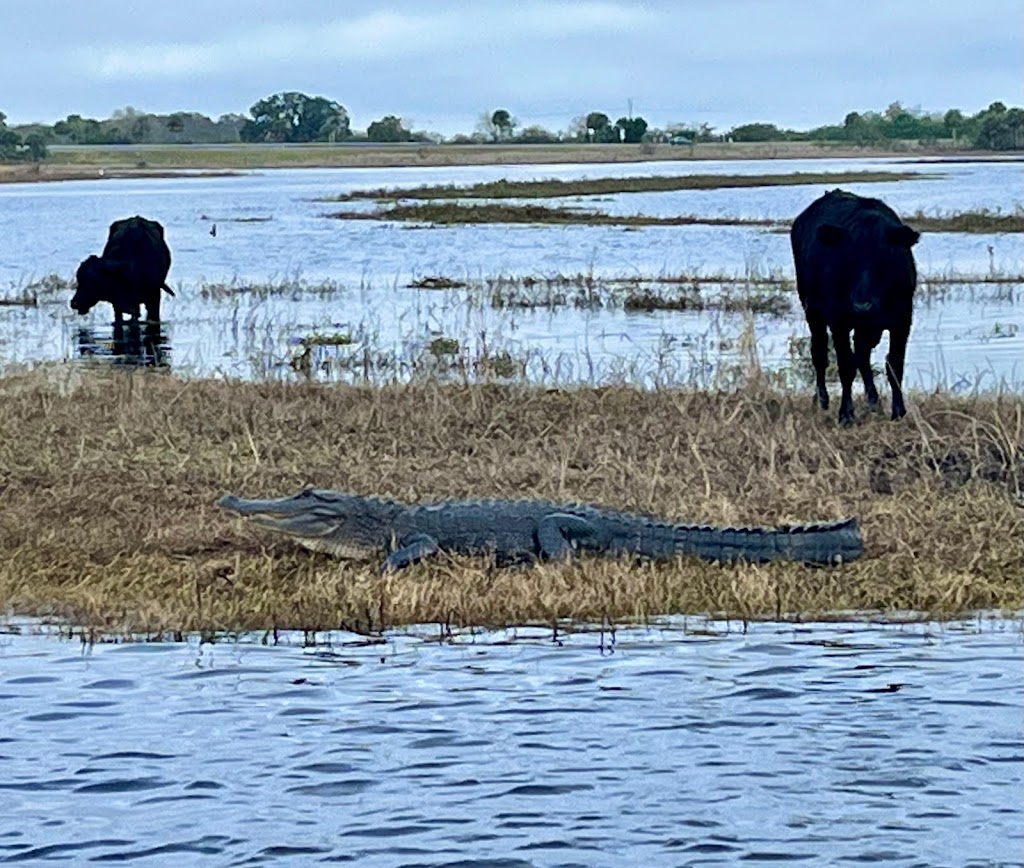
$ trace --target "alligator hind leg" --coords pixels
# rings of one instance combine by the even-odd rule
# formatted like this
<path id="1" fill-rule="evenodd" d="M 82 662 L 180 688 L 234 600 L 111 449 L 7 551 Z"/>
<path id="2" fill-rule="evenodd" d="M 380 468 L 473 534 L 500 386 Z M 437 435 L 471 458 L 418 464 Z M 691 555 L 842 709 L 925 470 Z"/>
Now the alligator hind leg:
<path id="1" fill-rule="evenodd" d="M 542 558 L 553 560 L 569 560 L 575 550 L 573 543 L 584 543 L 596 536 L 596 529 L 591 522 L 579 516 L 568 513 L 549 513 L 538 522 L 536 533 L 539 552 Z"/>
<path id="2" fill-rule="evenodd" d="M 380 571 L 384 573 L 401 569 L 411 565 L 438 552 L 439 546 L 437 540 L 428 534 L 418 534 L 406 540 L 404 544 L 389 555 L 381 566 Z"/>

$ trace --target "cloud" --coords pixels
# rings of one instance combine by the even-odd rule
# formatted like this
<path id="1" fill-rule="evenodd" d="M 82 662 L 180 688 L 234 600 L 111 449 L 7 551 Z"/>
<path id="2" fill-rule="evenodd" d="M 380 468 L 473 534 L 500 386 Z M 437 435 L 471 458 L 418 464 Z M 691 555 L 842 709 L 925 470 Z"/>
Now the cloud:
<path id="1" fill-rule="evenodd" d="M 255 29 L 214 41 L 135 44 L 81 49 L 76 53 L 89 73 L 99 80 L 189 78 L 290 61 L 385 62 L 412 56 L 427 56 L 490 44 L 498 47 L 525 40 L 549 40 L 589 34 L 625 33 L 639 28 L 652 16 L 633 5 L 595 0 L 588 2 L 542 2 L 535 0 L 513 7 L 482 7 L 484 11 L 473 13 L 458 8 L 432 13 L 375 12 L 356 17 L 302 25 L 286 24 Z"/>
<path id="2" fill-rule="evenodd" d="M 629 104 L 655 126 L 674 120 L 708 121 L 720 128 L 752 120 L 804 126 L 840 120 L 850 110 L 881 109 L 894 100 L 936 111 L 955 105 L 973 112 L 995 100 L 1019 101 L 1021 30 L 993 25 L 1015 19 L 1021 0 L 989 0 L 979 5 L 956 0 L 931 0 L 925 13 L 912 0 L 815 0 L 814 15 L 807 14 L 805 0 L 524 0 L 470 4 L 462 0 L 303 0 L 177 0 L 172 4 L 141 4 L 119 0 L 33 0 L 33 4 L 14 4 L 3 22 L 9 37 L 0 56 L 0 107 L 13 122 L 50 119 L 74 112 L 103 118 L 114 107 L 133 105 L 157 112 L 195 110 L 212 115 L 243 110 L 264 95 L 290 89 L 337 99 L 353 113 L 354 126 L 392 112 L 446 133 L 470 130 L 483 110 L 503 105 L 526 123 L 559 126 L 591 108 L 623 114 Z"/>

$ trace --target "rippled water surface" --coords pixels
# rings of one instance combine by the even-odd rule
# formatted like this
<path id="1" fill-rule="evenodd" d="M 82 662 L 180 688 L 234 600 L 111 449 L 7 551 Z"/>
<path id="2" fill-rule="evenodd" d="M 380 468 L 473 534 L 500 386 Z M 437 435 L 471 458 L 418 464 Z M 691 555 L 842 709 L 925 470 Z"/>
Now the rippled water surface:
<path id="1" fill-rule="evenodd" d="M 343 634 L 315 646 L 236 643 L 95 645 L 12 632 L 0 638 L 0 861 L 228 865 L 351 863 L 370 866 L 530 866 L 800 864 L 807 865 L 1024 866 L 1024 651 L 1020 621 L 980 620 L 948 625 L 754 625 L 746 632 L 722 623 L 668 622 L 663 628 L 559 636 L 535 631 L 466 635 L 441 646 L 407 632 L 370 645 Z"/>
<path id="2" fill-rule="evenodd" d="M 54 273 L 70 279 L 82 258 L 101 249 L 111 221 L 139 212 L 164 224 L 174 259 L 169 279 L 179 296 L 164 300 L 163 360 L 180 375 L 352 379 L 365 375 L 364 359 L 395 358 L 376 379 L 408 376 L 410 364 L 440 335 L 457 340 L 464 358 L 500 350 L 525 363 L 527 377 L 547 381 L 711 382 L 722 364 L 735 364 L 747 317 L 709 312 L 625 312 L 620 309 L 495 310 L 478 292 L 410 289 L 414 279 L 440 275 L 461 280 L 586 275 L 648 278 L 684 273 L 793 274 L 788 235 L 756 227 L 468 226 L 429 228 L 368 221 L 338 221 L 322 216 L 342 206 L 315 199 L 356 189 L 516 179 L 643 175 L 835 172 L 886 169 L 936 174 L 923 180 L 843 185 L 854 192 L 883 198 L 903 214 L 981 209 L 1011 211 L 1024 205 L 1021 163 L 909 163 L 901 161 L 779 160 L 605 165 L 452 167 L 425 169 L 275 170 L 224 178 L 150 179 L 4 185 L 0 190 L 0 298 L 14 295 L 30 281 Z M 942 302 L 919 298 L 907 360 L 907 384 L 930 389 L 1024 388 L 1020 283 L 1008 287 L 960 286 Z M 0 364 L 106 357 L 111 351 L 110 307 L 103 304 L 83 319 L 68 309 L 70 289 L 43 297 L 38 308 L 0 306 Z M 685 191 L 572 198 L 567 204 L 617 213 L 789 219 L 835 183 L 817 185 Z M 922 276 L 1024 273 L 1024 236 L 926 233 L 914 251 Z M 795 294 L 791 314 L 753 318 L 761 362 L 773 368 L 793 363 L 790 338 L 807 336 Z M 278 284 L 298 277 L 310 284 L 333 280 L 332 292 L 203 297 L 201 284 Z M 300 375 L 292 367 L 301 339 L 315 333 L 352 335 L 356 350 L 317 349 Z"/>

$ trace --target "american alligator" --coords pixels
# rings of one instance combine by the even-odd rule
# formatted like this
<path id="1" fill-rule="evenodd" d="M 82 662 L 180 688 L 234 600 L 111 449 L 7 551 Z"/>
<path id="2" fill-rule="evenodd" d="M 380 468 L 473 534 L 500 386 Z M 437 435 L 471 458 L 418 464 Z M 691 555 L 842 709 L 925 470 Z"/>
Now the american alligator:
<path id="1" fill-rule="evenodd" d="M 289 535 L 308 548 L 343 558 L 361 558 L 384 552 L 382 571 L 400 569 L 440 551 L 493 556 L 498 563 L 568 558 L 578 551 L 659 559 L 688 554 L 708 560 L 764 562 L 783 559 L 815 564 L 838 564 L 857 558 L 864 551 L 857 519 L 770 528 L 745 527 L 727 528 L 669 523 L 657 517 L 623 512 L 585 504 L 561 504 L 540 500 L 467 500 L 415 505 L 327 490 L 305 489 L 294 496 L 270 500 L 244 499 L 230 493 L 217 501 L 219 506 L 253 519 L 260 525 Z"/>

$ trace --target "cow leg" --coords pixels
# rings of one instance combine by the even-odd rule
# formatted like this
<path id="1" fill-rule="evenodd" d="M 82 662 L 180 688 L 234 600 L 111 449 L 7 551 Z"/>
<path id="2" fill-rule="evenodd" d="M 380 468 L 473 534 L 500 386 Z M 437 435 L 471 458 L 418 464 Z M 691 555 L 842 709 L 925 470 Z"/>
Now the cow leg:
<path id="1" fill-rule="evenodd" d="M 886 375 L 892 391 L 892 410 L 891 419 L 896 420 L 902 418 L 906 413 L 902 390 L 902 384 L 906 346 L 909 335 L 909 325 L 908 327 L 890 331 L 889 351 L 886 357 Z"/>
<path id="2" fill-rule="evenodd" d="M 879 343 L 881 333 L 874 330 L 868 331 L 857 327 L 854 331 L 854 350 L 856 365 L 861 375 L 865 388 L 866 396 L 869 404 L 873 409 L 877 408 L 879 401 L 879 396 L 874 380 L 870 360 L 871 351 Z"/>
<path id="3" fill-rule="evenodd" d="M 835 349 L 842 392 L 838 420 L 841 425 L 846 426 L 852 425 L 854 421 L 852 394 L 852 385 L 856 372 L 856 367 L 854 355 L 851 349 L 849 331 L 840 329 L 838 332 L 833 328 L 832 336 Z"/>
<path id="4" fill-rule="evenodd" d="M 161 291 L 159 288 L 155 293 L 151 294 L 145 301 L 147 316 L 147 320 L 154 322 L 160 321 L 160 313 Z"/>
<path id="5" fill-rule="evenodd" d="M 823 317 L 817 314 L 807 313 L 807 319 L 811 334 L 810 347 L 812 362 L 815 371 L 816 379 L 817 396 L 821 408 L 827 410 L 829 406 L 829 397 L 826 382 L 826 374 L 828 362 L 828 336 L 827 325 Z"/>

